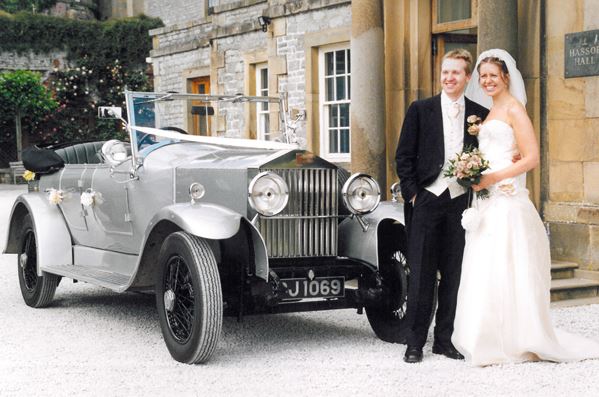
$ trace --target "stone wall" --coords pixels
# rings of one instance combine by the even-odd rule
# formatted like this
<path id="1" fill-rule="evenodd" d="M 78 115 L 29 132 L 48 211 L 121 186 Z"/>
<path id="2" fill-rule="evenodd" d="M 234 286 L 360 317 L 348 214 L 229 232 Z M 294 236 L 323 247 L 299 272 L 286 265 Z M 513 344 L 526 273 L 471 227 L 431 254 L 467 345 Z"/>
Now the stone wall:
<path id="1" fill-rule="evenodd" d="M 156 89 L 162 91 L 170 90 L 182 92 L 188 91 L 187 79 L 210 74 L 212 94 L 250 94 L 250 80 L 254 78 L 250 63 L 269 62 L 269 95 L 277 96 L 279 92 L 287 92 L 291 108 L 302 110 L 306 108 L 306 70 L 305 35 L 322 33 L 324 37 L 330 29 L 349 28 L 351 24 L 350 0 L 332 0 L 288 2 L 259 0 L 221 1 L 210 9 L 208 17 L 194 19 L 185 24 L 177 23 L 150 32 L 154 40 L 154 47 L 151 54 L 154 70 Z M 219 136 L 252 137 L 248 124 L 247 107 L 232 104 L 222 105 L 217 111 L 218 117 L 214 133 Z M 257 20 L 260 15 L 268 15 L 273 18 L 267 32 L 262 32 Z M 298 131 L 301 136 L 306 137 L 305 125 L 300 125 Z"/>
<path id="2" fill-rule="evenodd" d="M 62 0 L 64 1 L 59 1 L 49 10 L 48 14 L 52 16 L 84 20 L 91 20 L 95 19 L 94 11 L 96 7 L 93 0 Z"/>
<path id="3" fill-rule="evenodd" d="M 599 271 L 599 103 L 596 99 L 599 95 L 599 76 L 565 79 L 564 74 L 564 36 L 568 33 L 599 29 L 599 8 L 596 0 L 582 0 L 577 2 L 577 6 L 564 7 L 559 0 L 547 0 L 547 91 L 548 192 L 544 210 L 545 219 L 550 225 L 553 259 L 574 260 L 583 268 Z"/>
<path id="4" fill-rule="evenodd" d="M 0 71 L 9 70 L 20 70 L 24 69 L 38 71 L 43 74 L 47 74 L 54 68 L 63 68 L 69 66 L 66 52 L 62 51 L 55 51 L 45 54 L 39 54 L 31 52 L 27 54 L 17 54 L 13 52 L 0 52 Z"/>
<path id="5" fill-rule="evenodd" d="M 196 0 L 192 1 L 186 0 L 169 0 L 166 6 L 164 0 L 145 0 L 145 14 L 154 17 L 158 17 L 164 22 L 165 26 L 176 24 L 184 23 L 204 18 L 207 7 L 206 2 L 209 0 Z"/>

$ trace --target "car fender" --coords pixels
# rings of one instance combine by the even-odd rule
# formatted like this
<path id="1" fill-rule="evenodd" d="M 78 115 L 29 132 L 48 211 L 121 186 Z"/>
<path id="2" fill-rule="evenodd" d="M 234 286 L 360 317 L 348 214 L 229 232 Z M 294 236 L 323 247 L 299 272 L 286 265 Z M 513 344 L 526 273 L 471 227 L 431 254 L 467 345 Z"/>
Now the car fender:
<path id="1" fill-rule="evenodd" d="M 238 213 L 220 205 L 211 203 L 179 203 L 163 207 L 152 219 L 145 232 L 145 240 L 155 225 L 164 220 L 167 220 L 175 224 L 185 231 L 193 235 L 203 238 L 216 240 L 229 238 L 236 234 L 239 229 L 242 216 Z"/>
<path id="2" fill-rule="evenodd" d="M 11 211 L 7 238 L 4 253 L 11 254 L 18 254 L 20 250 L 19 244 L 21 225 L 24 217 L 28 212 L 31 216 L 34 230 L 36 235 L 38 275 L 42 277 L 42 271 L 51 266 L 73 264 L 71 236 L 60 208 L 56 205 L 50 203 L 44 194 L 23 194 L 17 197 Z"/>
<path id="3" fill-rule="evenodd" d="M 196 236 L 209 239 L 217 240 L 230 238 L 238 232 L 242 221 L 246 224 L 251 233 L 251 238 L 254 252 L 255 268 L 255 275 L 267 281 L 269 269 L 267 249 L 264 241 L 260 233 L 252 223 L 240 214 L 225 207 L 216 204 L 206 203 L 183 203 L 181 204 L 176 204 L 165 207 L 155 215 L 146 233 L 146 240 L 153 226 L 161 221 L 166 220 L 174 223 L 182 229 Z"/>
<path id="4" fill-rule="evenodd" d="M 348 218 L 342 221 L 339 227 L 339 255 L 347 257 L 360 259 L 377 267 L 379 266 L 378 227 L 383 221 L 388 220 L 405 225 L 405 219 L 402 203 L 388 201 L 380 203 L 376 210 L 369 214 L 362 216 L 363 221 L 368 225 L 366 232 L 355 217 Z"/>
<path id="5" fill-rule="evenodd" d="M 263 280 L 268 281 L 269 269 L 268 255 L 266 245 L 264 240 L 262 236 L 256 227 L 247 219 L 243 218 L 244 223 L 246 223 L 251 232 L 251 241 L 253 245 L 255 266 L 255 275 Z"/>

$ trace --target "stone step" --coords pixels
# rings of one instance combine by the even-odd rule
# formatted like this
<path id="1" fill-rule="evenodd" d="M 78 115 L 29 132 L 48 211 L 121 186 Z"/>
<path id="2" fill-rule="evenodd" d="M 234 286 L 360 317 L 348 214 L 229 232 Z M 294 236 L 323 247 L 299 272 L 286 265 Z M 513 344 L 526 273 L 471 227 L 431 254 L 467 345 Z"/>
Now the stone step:
<path id="1" fill-rule="evenodd" d="M 569 307 L 595 304 L 599 304 L 599 296 L 595 297 L 584 298 L 574 299 L 570 299 L 552 302 L 551 305 L 552 308 Z"/>
<path id="2" fill-rule="evenodd" d="M 573 278 L 569 279 L 556 279 L 551 281 L 551 302 L 573 299 L 577 299 L 595 297 L 599 296 L 599 281 L 580 278 Z"/>
<path id="3" fill-rule="evenodd" d="M 551 276 L 552 280 L 561 279 L 566 279 L 575 277 L 575 271 L 579 266 L 575 263 L 571 262 L 559 261 L 553 261 L 551 265 Z"/>
<path id="4" fill-rule="evenodd" d="M 574 277 L 577 278 L 581 278 L 591 280 L 599 281 L 599 271 L 584 270 L 576 269 L 574 272 Z"/>

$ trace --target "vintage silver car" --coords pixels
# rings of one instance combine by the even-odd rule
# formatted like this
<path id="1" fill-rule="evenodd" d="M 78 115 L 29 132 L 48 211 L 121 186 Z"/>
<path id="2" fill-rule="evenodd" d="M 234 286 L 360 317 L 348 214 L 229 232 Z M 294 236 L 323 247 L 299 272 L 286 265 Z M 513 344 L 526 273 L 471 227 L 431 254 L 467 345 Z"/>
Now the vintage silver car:
<path id="1" fill-rule="evenodd" d="M 300 148 L 284 98 L 126 92 L 127 114 L 122 120 L 129 133 L 130 143 L 116 140 L 76 144 L 53 151 L 61 158 L 57 165 L 38 169 L 35 179 L 29 182 L 29 192 L 18 197 L 12 209 L 5 252 L 18 254 L 18 276 L 25 304 L 36 308 L 50 305 L 61 278 L 81 281 L 118 291 L 154 291 L 165 344 L 174 359 L 187 363 L 202 363 L 210 358 L 220 338 L 223 315 L 242 316 L 258 313 L 277 313 L 352 308 L 361 314 L 364 308 L 376 336 L 388 342 L 403 342 L 406 332 L 405 312 L 409 271 L 405 257 L 406 241 L 402 206 L 393 201 L 380 202 L 379 186 L 374 179 L 361 173 L 352 174 Z M 214 114 L 215 105 L 223 109 L 266 102 L 279 109 L 280 137 L 267 141 L 189 135 L 176 126 L 178 114 Z M 101 116 L 120 117 L 120 108 L 100 108 Z"/>

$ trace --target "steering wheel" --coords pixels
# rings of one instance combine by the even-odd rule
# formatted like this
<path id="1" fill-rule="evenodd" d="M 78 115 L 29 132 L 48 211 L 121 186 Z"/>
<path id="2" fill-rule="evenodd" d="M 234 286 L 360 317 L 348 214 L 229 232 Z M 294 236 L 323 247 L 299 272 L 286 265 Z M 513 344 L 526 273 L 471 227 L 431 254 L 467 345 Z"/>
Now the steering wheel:
<path id="1" fill-rule="evenodd" d="M 168 130 L 169 130 L 177 132 L 183 134 L 187 134 L 189 133 L 181 128 L 173 126 L 168 126 L 166 127 L 162 127 L 159 129 Z"/>
<path id="2" fill-rule="evenodd" d="M 153 144 L 156 143 L 156 142 L 151 134 L 148 134 L 144 133 L 142 137 L 138 140 L 138 147 L 141 148 L 145 146 L 148 146 Z"/>
<path id="3" fill-rule="evenodd" d="M 138 146 L 141 147 L 148 145 L 148 146 L 153 144 L 156 143 L 156 142 L 152 134 L 143 134 L 143 135 L 138 141 Z M 188 135 L 187 131 L 186 131 L 181 128 L 173 126 L 169 126 L 165 127 L 161 127 L 160 129 L 174 131 L 183 134 Z"/>

